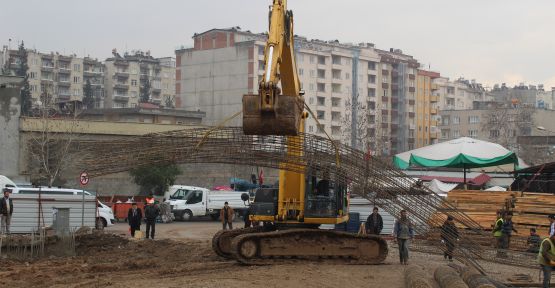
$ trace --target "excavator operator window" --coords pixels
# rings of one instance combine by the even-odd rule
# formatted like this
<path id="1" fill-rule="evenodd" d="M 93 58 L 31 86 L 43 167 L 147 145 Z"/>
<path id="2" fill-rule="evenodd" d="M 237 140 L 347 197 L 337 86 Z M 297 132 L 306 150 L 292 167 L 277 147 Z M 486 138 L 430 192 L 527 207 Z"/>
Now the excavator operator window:
<path id="1" fill-rule="evenodd" d="M 329 175 L 324 175 L 324 177 L 319 179 L 319 178 L 313 176 L 307 177 L 306 182 L 307 180 L 306 186 L 308 190 L 306 194 L 307 196 L 305 211 L 305 217 L 337 217 L 338 203 L 336 195 L 336 186 L 332 180 L 330 180 Z"/>

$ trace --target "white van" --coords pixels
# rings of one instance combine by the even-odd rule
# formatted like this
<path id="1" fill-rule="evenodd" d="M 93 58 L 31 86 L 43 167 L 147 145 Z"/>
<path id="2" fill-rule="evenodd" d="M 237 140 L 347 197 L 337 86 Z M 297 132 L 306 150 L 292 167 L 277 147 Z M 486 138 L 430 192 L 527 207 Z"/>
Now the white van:
<path id="1" fill-rule="evenodd" d="M 89 192 L 79 189 L 59 188 L 53 188 L 43 187 L 39 188 L 33 187 L 8 187 L 12 189 L 12 193 L 17 194 L 39 194 L 39 189 L 42 196 L 43 195 L 82 195 L 84 191 L 86 195 L 95 196 Z M 98 201 L 98 207 L 97 228 L 100 228 L 101 223 L 103 227 L 105 227 L 114 225 L 115 220 L 112 209 L 108 206 Z"/>
<path id="2" fill-rule="evenodd" d="M 0 175 L 0 191 L 1 191 L 6 187 L 17 187 L 17 186 L 12 180 L 7 177 L 3 175 Z"/>

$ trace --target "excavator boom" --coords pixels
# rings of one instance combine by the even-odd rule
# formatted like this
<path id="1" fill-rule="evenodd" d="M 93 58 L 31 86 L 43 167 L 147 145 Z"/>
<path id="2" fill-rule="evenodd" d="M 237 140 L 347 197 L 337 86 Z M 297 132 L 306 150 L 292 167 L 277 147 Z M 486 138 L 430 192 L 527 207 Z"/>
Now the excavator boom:
<path id="1" fill-rule="evenodd" d="M 265 64 L 263 77 L 259 83 L 258 94 L 248 94 L 243 96 L 243 132 L 248 135 L 287 135 L 294 136 L 298 135 L 303 115 L 304 100 L 301 94 L 294 53 L 293 15 L 291 11 L 286 10 L 286 0 L 274 0 L 270 12 L 270 27 L 264 53 L 265 57 Z"/>

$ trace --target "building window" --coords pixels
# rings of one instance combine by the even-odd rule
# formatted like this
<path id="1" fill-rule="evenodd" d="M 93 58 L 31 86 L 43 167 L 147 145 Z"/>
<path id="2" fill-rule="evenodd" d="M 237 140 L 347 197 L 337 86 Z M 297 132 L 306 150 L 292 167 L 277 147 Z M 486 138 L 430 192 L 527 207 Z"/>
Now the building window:
<path id="1" fill-rule="evenodd" d="M 368 83 L 371 84 L 375 84 L 376 82 L 376 75 L 368 75 Z"/>
<path id="2" fill-rule="evenodd" d="M 325 99 L 326 101 L 325 97 L 317 97 L 317 105 L 320 106 L 325 106 Z"/>
<path id="3" fill-rule="evenodd" d="M 332 92 L 335 93 L 341 93 L 341 84 L 339 84 L 333 83 L 332 86 Z"/>
<path id="4" fill-rule="evenodd" d="M 136 98 L 138 95 L 137 91 L 131 91 L 131 96 L 132 98 Z"/>
<path id="5" fill-rule="evenodd" d="M 494 139 L 499 137 L 500 133 L 499 130 L 490 130 L 490 138 Z"/>
<path id="6" fill-rule="evenodd" d="M 468 117 L 469 121 L 468 119 L 469 123 L 470 124 L 476 124 L 480 122 L 479 116 L 475 115 L 473 115 Z"/>
<path id="7" fill-rule="evenodd" d="M 321 65 L 325 65 L 326 63 L 326 57 L 324 56 L 318 56 L 318 64 Z"/>
<path id="8" fill-rule="evenodd" d="M 318 110 L 317 113 L 317 119 L 320 120 L 324 120 L 325 118 L 325 111 L 322 111 Z"/>
<path id="9" fill-rule="evenodd" d="M 457 125 L 460 124 L 460 116 L 453 116 L 453 125 Z"/>
<path id="10" fill-rule="evenodd" d="M 137 86 L 137 80 L 133 79 L 132 81 L 131 79 L 131 85 L 133 86 Z"/>
<path id="11" fill-rule="evenodd" d="M 76 83 L 80 83 L 80 77 L 76 76 L 75 75 L 73 80 L 75 80 L 72 82 Z"/>
<path id="12" fill-rule="evenodd" d="M 368 88 L 368 97 L 375 97 L 376 95 L 376 89 L 374 88 Z"/>
<path id="13" fill-rule="evenodd" d="M 309 85 L 309 91 L 314 91 L 314 85 L 315 84 L 311 83 Z"/>
<path id="14" fill-rule="evenodd" d="M 346 73 L 345 75 L 345 79 L 350 79 L 350 73 Z"/>
<path id="15" fill-rule="evenodd" d="M 474 138 L 476 138 L 478 135 L 478 130 L 476 130 L 472 129 L 474 130 L 469 130 L 468 132 L 468 136 Z"/>
<path id="16" fill-rule="evenodd" d="M 297 54 L 296 59 L 297 57 L 297 62 L 302 63 L 304 60 L 304 55 L 302 54 Z"/>
<path id="17" fill-rule="evenodd" d="M 304 69 L 300 68 L 299 71 L 298 75 L 299 74 L 301 77 L 304 73 Z"/>
<path id="18" fill-rule="evenodd" d="M 319 69 L 317 70 L 318 76 L 318 78 L 323 79 L 326 77 L 325 72 L 325 70 L 323 69 Z"/>
<path id="19" fill-rule="evenodd" d="M 335 97 L 330 98 L 332 99 L 332 107 L 339 107 L 341 102 L 341 100 L 340 102 L 341 98 Z"/>
<path id="20" fill-rule="evenodd" d="M 386 76 L 382 77 L 382 83 L 388 83 L 388 78 L 389 77 Z"/>
<path id="21" fill-rule="evenodd" d="M 459 138 L 460 136 L 460 131 L 458 130 L 454 130 L 452 134 L 453 134 L 453 138 Z"/>
<path id="22" fill-rule="evenodd" d="M 74 71 L 80 71 L 80 64 L 75 64 L 73 65 L 74 67 Z"/>
<path id="23" fill-rule="evenodd" d="M 80 90 L 78 89 L 74 89 L 73 93 L 74 91 L 73 95 L 75 96 L 79 96 L 80 94 Z"/>
<path id="24" fill-rule="evenodd" d="M 263 71 L 265 66 L 265 62 L 263 60 L 259 60 L 258 63 L 258 67 L 260 71 Z"/>
<path id="25" fill-rule="evenodd" d="M 265 46 L 264 48 L 264 46 L 258 46 L 258 55 L 264 55 Z"/>
<path id="26" fill-rule="evenodd" d="M 332 64 L 337 65 L 341 65 L 341 56 L 337 56 L 333 55 L 332 58 Z"/>
<path id="27" fill-rule="evenodd" d="M 315 63 L 315 56 L 310 56 L 310 62 L 311 64 Z"/>
<path id="28" fill-rule="evenodd" d="M 310 70 L 310 75 L 309 73 L 310 77 L 314 78 L 315 76 L 315 70 Z"/>
<path id="29" fill-rule="evenodd" d="M 323 83 L 317 83 L 317 92 L 324 92 L 326 91 L 325 86 L 325 84 Z"/>
<path id="30" fill-rule="evenodd" d="M 325 125 L 319 124 L 321 125 L 317 125 L 318 130 L 317 133 L 324 133 L 325 129 Z"/>
<path id="31" fill-rule="evenodd" d="M 332 69 L 332 78 L 335 79 L 341 79 L 341 70 L 337 69 Z"/>
<path id="32" fill-rule="evenodd" d="M 376 70 L 376 62 L 368 62 L 368 70 Z"/>

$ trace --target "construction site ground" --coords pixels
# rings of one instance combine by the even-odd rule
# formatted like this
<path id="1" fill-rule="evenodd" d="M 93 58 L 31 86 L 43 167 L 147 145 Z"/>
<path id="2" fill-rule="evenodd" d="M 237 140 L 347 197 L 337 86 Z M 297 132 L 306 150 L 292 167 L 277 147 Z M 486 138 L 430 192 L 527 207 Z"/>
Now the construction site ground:
<path id="1" fill-rule="evenodd" d="M 30 261 L 23 261 L 0 258 L 0 287 L 219 287 L 385 287 L 404 287 L 404 274 L 405 266 L 399 264 L 397 249 L 391 242 L 389 256 L 383 265 L 368 266 L 364 265 L 346 265 L 292 262 L 269 266 L 246 266 L 216 256 L 212 251 L 210 242 L 213 234 L 221 228 L 221 223 L 206 219 L 189 222 L 178 222 L 156 225 L 156 240 L 141 240 L 129 239 L 127 223 L 120 223 L 108 228 L 101 234 L 86 235 L 77 240 L 76 249 L 77 256 L 68 258 L 54 257 Z M 528 274 L 537 281 L 538 270 L 528 269 L 483 262 L 483 266 L 493 278 L 503 281 L 516 274 Z M 428 277 L 432 280 L 433 272 L 437 267 L 448 263 L 442 256 L 411 252 L 410 263 L 421 265 L 428 271 Z M 242 222 L 235 222 L 236 227 L 242 227 Z"/>

